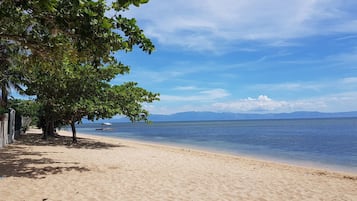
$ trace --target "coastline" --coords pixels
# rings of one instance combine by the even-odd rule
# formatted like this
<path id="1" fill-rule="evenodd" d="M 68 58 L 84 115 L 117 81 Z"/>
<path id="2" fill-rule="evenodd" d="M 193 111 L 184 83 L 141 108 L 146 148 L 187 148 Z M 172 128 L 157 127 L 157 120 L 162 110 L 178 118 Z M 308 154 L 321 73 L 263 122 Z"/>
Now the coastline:
<path id="1" fill-rule="evenodd" d="M 0 200 L 115 200 L 258 200 L 357 200 L 357 174 L 325 170 L 307 167 L 303 167 L 247 157 L 167 145 L 78 133 L 79 145 L 70 145 L 69 140 L 70 132 L 60 131 L 60 134 L 68 137 L 59 139 L 60 143 L 44 143 L 40 141 L 35 145 L 20 141 L 0 151 L 0 186 Z"/>
<path id="2" fill-rule="evenodd" d="M 106 136 L 143 141 L 151 143 L 167 144 L 182 147 L 236 155 L 241 156 L 253 157 L 253 158 L 315 168 L 337 171 L 357 173 L 357 159 L 355 154 L 357 150 L 353 143 L 357 140 L 356 129 L 356 118 L 352 120 L 340 119 L 290 120 L 238 121 L 206 121 L 184 122 L 156 122 L 151 125 L 147 125 L 143 123 L 132 124 L 130 123 L 114 123 L 109 131 L 98 131 L 95 129 L 101 125 L 94 123 L 83 124 L 83 126 L 78 126 L 78 131 L 93 135 Z"/>
<path id="3" fill-rule="evenodd" d="M 221 157 L 227 157 L 243 159 L 257 161 L 264 163 L 269 163 L 286 166 L 290 166 L 300 168 L 313 169 L 317 171 L 321 171 L 334 172 L 336 173 L 353 175 L 357 176 L 357 169 L 354 169 L 345 167 L 322 164 L 313 163 L 313 162 L 290 160 L 286 159 L 286 160 L 267 156 L 263 156 L 250 154 L 244 154 L 236 152 L 231 152 L 217 149 L 191 145 L 182 144 L 174 143 L 161 142 L 141 140 L 137 139 L 130 139 L 121 137 L 111 136 L 104 136 L 80 132 L 76 134 L 85 138 L 91 138 L 95 139 L 100 140 L 104 138 L 115 140 L 119 140 L 123 142 L 143 145 L 153 147 L 161 147 L 169 149 L 185 151 L 190 152 L 202 153 L 210 155 L 215 155 Z M 61 135 L 72 136 L 71 131 L 60 131 Z"/>
<path id="4" fill-rule="evenodd" d="M 227 155 L 233 157 L 244 158 L 261 161 L 262 162 L 275 163 L 283 165 L 287 165 L 299 167 L 304 168 L 309 168 L 319 170 L 324 170 L 326 171 L 344 173 L 357 175 L 357 168 L 348 167 L 340 165 L 334 165 L 309 161 L 305 160 L 299 160 L 284 158 L 284 159 L 271 156 L 261 155 L 250 153 L 242 153 L 237 151 L 233 151 L 217 149 L 203 146 L 186 144 L 166 142 L 161 142 L 139 139 L 128 138 L 116 136 L 112 136 L 81 132 L 77 132 L 79 136 L 89 137 L 95 137 L 106 138 L 136 143 L 151 145 L 160 146 L 165 146 L 170 148 L 193 151 L 200 152 L 207 152 L 208 154 L 212 154 Z M 72 136 L 71 131 L 65 130 L 61 130 L 62 133 L 68 136 Z"/>

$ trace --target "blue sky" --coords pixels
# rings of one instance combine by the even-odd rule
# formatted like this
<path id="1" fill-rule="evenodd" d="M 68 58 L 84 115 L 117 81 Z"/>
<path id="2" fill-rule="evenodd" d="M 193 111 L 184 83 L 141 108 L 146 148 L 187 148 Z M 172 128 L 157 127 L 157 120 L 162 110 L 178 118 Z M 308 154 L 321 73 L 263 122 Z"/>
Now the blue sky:
<path id="1" fill-rule="evenodd" d="M 302 111 L 340 112 L 357 110 L 357 0 L 240 0 L 202 0 L 150 0 L 150 2 L 138 8 L 133 7 L 124 14 L 136 18 L 139 25 L 156 46 L 156 51 L 149 56 L 137 49 L 127 54 L 117 54 L 118 59 L 132 67 L 129 75 L 117 77 L 112 84 L 116 84 L 125 81 L 137 81 L 141 87 L 161 94 L 161 101 L 144 106 L 153 114 L 169 114 L 186 111 L 242 112 L 247 113 L 272 113 Z"/>

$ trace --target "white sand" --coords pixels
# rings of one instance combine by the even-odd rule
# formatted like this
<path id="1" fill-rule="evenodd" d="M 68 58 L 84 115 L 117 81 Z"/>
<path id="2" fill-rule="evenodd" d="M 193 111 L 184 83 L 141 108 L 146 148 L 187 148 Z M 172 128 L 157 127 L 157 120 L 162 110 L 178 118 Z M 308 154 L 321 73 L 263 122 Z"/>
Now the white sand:
<path id="1" fill-rule="evenodd" d="M 85 136 L 85 139 L 79 139 L 79 145 L 70 145 L 70 138 L 60 138 L 50 143 L 45 143 L 39 140 L 33 146 L 34 137 L 27 139 L 30 136 L 40 137 L 36 135 L 28 135 L 26 139 L 4 149 L 0 150 L 0 200 L 8 201 L 39 200 L 138 200 L 259 200 L 324 200 L 346 200 L 357 201 L 357 175 L 349 173 L 340 173 L 308 168 L 305 168 L 234 156 L 153 144 L 79 134 L 79 138 Z M 66 131 L 60 134 L 69 135 Z M 32 129 L 32 133 L 38 131 Z"/>

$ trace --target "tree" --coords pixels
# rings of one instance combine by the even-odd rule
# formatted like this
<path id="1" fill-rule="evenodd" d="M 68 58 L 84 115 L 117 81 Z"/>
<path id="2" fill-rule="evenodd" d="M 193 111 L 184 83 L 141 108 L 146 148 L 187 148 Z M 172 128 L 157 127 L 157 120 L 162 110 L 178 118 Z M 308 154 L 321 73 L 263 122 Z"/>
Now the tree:
<path id="1" fill-rule="evenodd" d="M 40 107 L 40 105 L 34 100 L 15 99 L 11 98 L 13 99 L 9 99 L 9 106 L 14 109 L 15 109 L 16 113 L 16 116 L 20 116 L 24 119 L 21 121 L 25 123 L 21 125 L 23 130 L 26 131 L 29 125 L 37 125 L 38 123 L 38 118 L 37 118 Z"/>
<path id="2" fill-rule="evenodd" d="M 142 30 L 136 25 L 136 20 L 127 18 L 122 15 L 131 5 L 138 6 L 143 3 L 147 4 L 148 0 L 116 0 L 109 7 L 104 0 L 53 0 L 49 1 L 43 0 L 2 0 L 0 4 L 0 38 L 15 45 L 21 50 L 22 64 L 17 66 L 16 71 L 21 76 L 21 81 L 26 88 L 26 95 L 35 95 L 42 106 L 43 117 L 45 121 L 44 137 L 53 132 L 53 125 L 59 121 L 73 125 L 85 116 L 90 119 L 94 119 L 110 117 L 116 114 L 125 114 L 132 120 L 147 120 L 147 112 L 140 106 L 144 102 L 150 102 L 158 99 L 158 95 L 147 91 L 139 87 L 134 82 L 124 84 L 120 86 L 110 86 L 109 81 L 117 75 L 129 72 L 129 67 L 119 62 L 113 55 L 118 51 L 132 51 L 133 47 L 137 46 L 149 54 L 154 50 L 154 45 L 144 34 Z M 112 12 L 111 16 L 106 15 L 108 11 Z M 113 101 L 113 96 L 119 99 Z M 19 19 L 13 23 L 14 18 Z"/>
<path id="3" fill-rule="evenodd" d="M 109 118 L 117 114 L 127 115 L 132 121 L 147 120 L 148 112 L 142 108 L 141 103 L 146 102 L 151 102 L 158 99 L 158 95 L 147 91 L 137 86 L 137 83 L 128 83 L 118 86 L 111 86 L 108 82 L 118 75 L 122 75 L 129 72 L 129 67 L 117 62 L 113 60 L 101 66 L 95 66 L 90 63 L 86 64 L 72 59 L 76 53 L 69 44 L 63 44 L 55 48 L 51 56 L 56 59 L 41 61 L 41 58 L 31 57 L 28 62 L 32 66 L 24 69 L 32 69 L 24 73 L 23 77 L 26 78 L 24 82 L 27 87 L 26 92 L 29 95 L 36 95 L 38 102 L 42 104 L 41 119 L 43 119 L 44 135 L 44 139 L 49 135 L 53 135 L 53 128 L 56 123 L 64 125 L 71 124 L 73 135 L 73 142 L 77 142 L 75 124 L 81 121 L 82 118 L 86 117 L 92 120 L 103 118 Z M 52 70 L 45 71 L 50 64 L 53 68 Z"/>
<path id="4" fill-rule="evenodd" d="M 39 108 L 39 104 L 34 100 L 15 99 L 10 99 L 9 102 L 10 107 L 16 110 L 16 113 L 21 115 L 23 116 L 34 117 L 37 115 Z"/>
<path id="5" fill-rule="evenodd" d="M 14 72 L 13 69 L 14 64 L 15 66 L 16 60 L 16 55 L 19 51 L 15 45 L 8 42 L 7 42 L 0 40 L 0 87 L 1 93 L 0 102 L 0 106 L 4 109 L 8 107 L 8 97 L 10 93 L 11 87 L 17 89 L 17 90 L 21 90 L 21 88 L 19 82 L 20 82 L 19 75 Z"/>
<path id="6" fill-rule="evenodd" d="M 131 51 L 134 45 L 138 45 L 142 49 L 147 52 L 151 53 L 154 47 L 150 40 L 146 38 L 141 29 L 136 24 L 135 19 L 128 19 L 120 14 L 128 9 L 130 5 L 140 6 L 140 4 L 147 3 L 149 0 L 117 0 L 110 6 L 106 6 L 106 1 L 102 0 L 95 1 L 90 0 L 4 0 L 0 2 L 0 39 L 16 42 L 21 47 L 30 51 L 30 53 L 43 56 L 48 56 L 48 50 L 52 49 L 54 43 L 59 43 L 58 38 L 66 37 L 76 48 L 78 52 L 78 56 L 85 61 L 90 61 L 97 65 L 112 59 L 111 53 L 120 50 Z M 115 13 L 110 17 L 105 16 L 108 11 Z"/>
<path id="7" fill-rule="evenodd" d="M 88 74 L 90 67 L 82 68 L 83 74 L 87 74 L 89 76 L 84 76 L 76 77 L 74 83 L 71 78 L 65 82 L 66 84 L 65 88 L 69 89 L 73 89 L 72 93 L 84 93 L 78 101 L 78 98 L 71 93 L 61 97 L 63 107 L 61 113 L 64 117 L 60 118 L 67 124 L 67 123 L 71 125 L 73 137 L 73 142 L 77 142 L 75 124 L 80 122 L 85 116 L 90 120 L 95 120 L 103 118 L 110 118 L 115 115 L 125 115 L 133 121 L 139 121 L 141 120 L 148 121 L 148 111 L 142 108 L 142 103 L 147 102 L 149 103 L 158 100 L 158 94 L 150 92 L 137 86 L 137 83 L 132 82 L 111 86 L 99 76 L 96 76 L 96 74 L 102 75 L 107 73 L 111 77 L 115 71 L 114 69 L 104 68 L 89 75 Z M 72 84 L 77 82 L 79 80 L 83 81 L 84 85 L 77 86 Z M 105 73 L 102 71 L 108 71 Z"/>
<path id="8" fill-rule="evenodd" d="M 48 74 L 43 72 L 41 66 L 30 72 L 26 73 L 29 80 L 34 80 L 26 84 L 27 88 L 26 93 L 30 95 L 37 95 L 37 101 L 40 102 L 43 108 L 43 118 L 46 123 L 44 133 L 44 137 L 52 134 L 53 126 L 56 122 L 65 125 L 69 124 L 72 128 L 73 138 L 73 142 L 77 142 L 75 124 L 80 122 L 85 117 L 91 120 L 103 118 L 109 118 L 118 114 L 126 115 L 133 121 L 147 120 L 148 112 L 142 108 L 142 103 L 158 100 L 158 94 L 149 92 L 142 88 L 138 87 L 136 82 L 130 82 L 119 85 L 110 85 L 109 81 L 119 74 L 124 74 L 128 69 L 122 65 L 115 65 L 101 66 L 100 68 L 89 65 L 77 64 L 72 64 L 69 60 L 63 59 L 62 63 L 58 63 L 55 75 Z"/>

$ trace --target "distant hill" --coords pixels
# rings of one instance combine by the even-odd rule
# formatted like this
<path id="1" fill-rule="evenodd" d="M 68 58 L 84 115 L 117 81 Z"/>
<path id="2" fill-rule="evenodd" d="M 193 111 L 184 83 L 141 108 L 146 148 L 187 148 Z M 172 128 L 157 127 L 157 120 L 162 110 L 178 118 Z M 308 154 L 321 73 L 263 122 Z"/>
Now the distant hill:
<path id="1" fill-rule="evenodd" d="M 242 120 L 265 119 L 291 119 L 312 118 L 342 118 L 357 117 L 357 112 L 348 112 L 332 113 L 310 112 L 304 112 L 282 113 L 256 114 L 238 113 L 227 113 L 205 112 L 183 112 L 181 113 L 177 113 L 169 115 L 156 115 L 154 114 L 149 117 L 151 121 L 198 121 L 203 120 L 201 121 L 208 120 Z"/>
<path id="2" fill-rule="evenodd" d="M 228 113 L 206 112 L 184 112 L 167 115 L 163 115 L 155 114 L 150 115 L 149 119 L 154 122 L 165 121 L 198 121 L 221 120 L 250 120 L 273 119 L 296 119 L 319 118 L 346 118 L 357 117 L 357 111 L 353 112 L 326 113 L 318 112 L 310 112 L 300 111 L 302 112 L 282 113 L 256 114 L 242 113 Z M 122 117 L 116 117 L 109 119 L 96 121 L 97 123 L 108 122 L 129 122 L 128 118 Z M 83 123 L 87 123 L 89 121 L 84 120 Z"/>

